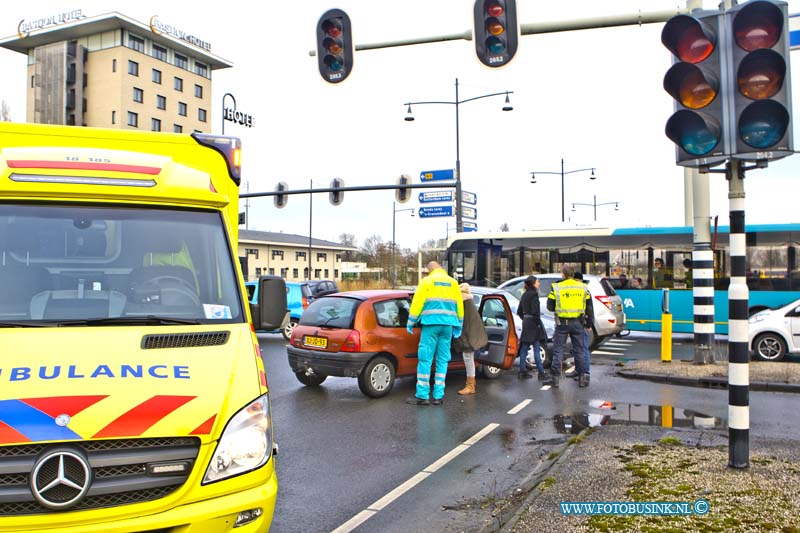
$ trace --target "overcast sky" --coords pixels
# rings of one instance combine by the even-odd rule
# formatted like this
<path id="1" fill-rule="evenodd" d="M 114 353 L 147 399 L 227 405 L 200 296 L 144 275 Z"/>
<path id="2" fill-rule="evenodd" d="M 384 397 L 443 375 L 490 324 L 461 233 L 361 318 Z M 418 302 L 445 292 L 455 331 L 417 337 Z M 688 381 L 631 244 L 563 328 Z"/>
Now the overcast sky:
<path id="1" fill-rule="evenodd" d="M 594 224 L 592 207 L 578 206 L 573 214 L 571 203 L 619 202 L 619 212 L 610 206 L 597 207 L 597 226 L 683 225 L 683 170 L 674 163 L 674 145 L 664 136 L 664 124 L 673 111 L 672 99 L 661 86 L 672 56 L 660 43 L 661 24 L 523 36 L 514 60 L 504 69 L 488 69 L 477 62 L 472 41 L 457 41 L 356 52 L 354 69 L 347 81 L 334 86 L 324 82 L 309 51 L 315 48 L 315 26 L 321 14 L 333 6 L 346 10 L 352 21 L 356 45 L 460 33 L 472 27 L 472 0 L 406 0 L 393 2 L 369 0 L 223 3 L 193 0 L 120 2 L 86 0 L 76 3 L 34 0 L 5 4 L 1 36 L 15 35 L 18 21 L 80 8 L 87 17 L 116 11 L 146 24 L 152 15 L 211 44 L 211 52 L 234 63 L 234 67 L 213 72 L 213 132 L 222 130 L 222 94 L 233 93 L 240 110 L 256 117 L 253 129 L 226 122 L 226 133 L 243 138 L 243 175 L 251 192 L 272 190 L 280 180 L 295 189 L 328 185 L 337 176 L 349 186 L 393 183 L 400 174 L 410 174 L 416 183 L 422 170 L 454 168 L 456 153 L 455 105 L 414 105 L 415 122 L 404 122 L 407 101 L 455 101 L 455 78 L 459 78 L 461 99 L 510 90 L 513 112 L 502 112 L 503 97 L 485 98 L 459 106 L 463 189 L 477 194 L 478 229 L 497 232 L 504 222 L 513 230 L 561 227 L 561 176 L 538 174 L 536 184 L 530 184 L 530 171 L 559 172 L 563 157 L 566 171 L 595 167 L 597 179 L 591 182 L 587 171 L 565 176 L 568 225 Z M 373 233 L 391 241 L 393 191 L 347 193 L 343 205 L 333 208 L 324 194 L 314 195 L 312 236 L 337 241 L 342 232 L 355 234 L 359 245 Z M 798 156 L 771 163 L 768 169 L 749 172 L 745 184 L 748 223 L 798 222 Z M 675 1 L 558 1 L 518 0 L 519 21 L 527 23 L 676 9 Z M 308 196 L 291 196 L 285 209 L 275 209 L 271 198 L 251 199 L 249 229 L 308 235 L 309 226 Z M 25 121 L 25 56 L 0 49 L 0 63 L 4 77 L 0 98 L 9 103 L 13 120 Z M 413 218 L 405 211 L 397 213 L 396 233 L 399 246 L 413 248 L 431 238 L 443 238 L 455 225 L 455 218 Z M 711 174 L 711 215 L 728 224 L 727 184 L 720 174 Z M 800 0 L 789 2 L 789 13 L 800 12 Z M 800 88 L 796 72 L 792 79 L 796 93 Z M 415 200 L 397 208 L 419 207 Z M 705 9 L 718 5 L 706 0 Z"/>

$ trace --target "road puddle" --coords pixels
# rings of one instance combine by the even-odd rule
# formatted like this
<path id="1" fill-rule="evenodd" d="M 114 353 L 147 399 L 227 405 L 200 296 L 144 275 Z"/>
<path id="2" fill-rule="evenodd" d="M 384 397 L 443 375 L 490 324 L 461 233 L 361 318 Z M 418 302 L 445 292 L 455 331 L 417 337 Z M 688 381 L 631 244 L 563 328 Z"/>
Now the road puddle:
<path id="1" fill-rule="evenodd" d="M 579 406 L 572 413 L 553 416 L 553 421 L 556 431 L 563 434 L 576 434 L 586 428 L 613 425 L 640 425 L 697 429 L 725 429 L 727 425 L 724 418 L 712 416 L 693 410 L 667 405 L 657 405 L 635 404 L 605 400 L 589 400 L 585 408 Z"/>

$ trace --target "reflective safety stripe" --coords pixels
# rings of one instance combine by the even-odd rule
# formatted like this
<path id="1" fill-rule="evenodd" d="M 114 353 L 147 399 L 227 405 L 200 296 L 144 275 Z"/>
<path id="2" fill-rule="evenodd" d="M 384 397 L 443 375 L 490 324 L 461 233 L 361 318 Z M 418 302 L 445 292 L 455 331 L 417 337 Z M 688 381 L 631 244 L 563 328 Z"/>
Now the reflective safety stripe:
<path id="1" fill-rule="evenodd" d="M 421 379 L 430 379 L 430 374 L 418 374 L 418 378 Z"/>
<path id="2" fill-rule="evenodd" d="M 446 374 L 444 373 L 436 373 L 435 376 L 435 378 L 440 378 L 444 379 L 446 376 Z"/>

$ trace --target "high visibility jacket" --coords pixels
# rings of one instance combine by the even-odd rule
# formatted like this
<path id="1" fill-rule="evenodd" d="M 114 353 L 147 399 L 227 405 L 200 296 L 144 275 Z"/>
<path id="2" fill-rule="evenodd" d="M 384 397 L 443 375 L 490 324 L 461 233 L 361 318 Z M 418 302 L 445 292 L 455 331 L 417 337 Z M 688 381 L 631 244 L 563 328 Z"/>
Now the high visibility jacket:
<path id="1" fill-rule="evenodd" d="M 409 315 L 408 324 L 413 325 L 419 322 L 424 325 L 449 325 L 457 327 L 462 327 L 464 313 L 463 302 L 458 282 L 447 274 L 443 269 L 434 269 L 430 274 L 421 280 L 412 300 Z"/>
<path id="2" fill-rule="evenodd" d="M 587 307 L 591 305 L 591 296 L 586 286 L 583 282 L 573 279 L 566 279 L 552 285 L 551 291 L 548 297 L 548 309 L 552 307 L 554 312 L 557 317 L 567 319 L 580 317 L 587 313 Z"/>

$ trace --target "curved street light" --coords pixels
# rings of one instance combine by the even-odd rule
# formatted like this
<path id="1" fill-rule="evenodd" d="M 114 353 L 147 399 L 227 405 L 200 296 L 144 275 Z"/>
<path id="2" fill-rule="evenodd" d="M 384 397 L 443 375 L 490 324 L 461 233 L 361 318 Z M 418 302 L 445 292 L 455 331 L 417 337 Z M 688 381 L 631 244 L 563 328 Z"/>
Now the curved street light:
<path id="1" fill-rule="evenodd" d="M 597 203 L 596 195 L 593 195 L 593 203 L 572 203 L 572 211 L 574 212 L 576 211 L 575 206 L 582 206 L 593 207 L 594 211 L 594 221 L 597 222 L 597 207 L 600 206 L 615 205 L 614 211 L 619 211 L 619 202 L 615 201 L 605 202 L 601 203 Z"/>
<path id="2" fill-rule="evenodd" d="M 531 182 L 529 183 L 536 184 L 536 179 L 535 174 L 561 175 L 561 196 L 562 218 L 562 222 L 565 222 L 565 193 L 564 176 L 568 174 L 587 171 L 591 171 L 590 181 L 596 179 L 595 172 L 595 167 L 565 171 L 564 168 L 564 161 L 562 157 L 561 162 L 561 172 L 556 172 L 534 171 L 530 172 L 531 176 Z"/>

